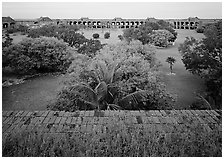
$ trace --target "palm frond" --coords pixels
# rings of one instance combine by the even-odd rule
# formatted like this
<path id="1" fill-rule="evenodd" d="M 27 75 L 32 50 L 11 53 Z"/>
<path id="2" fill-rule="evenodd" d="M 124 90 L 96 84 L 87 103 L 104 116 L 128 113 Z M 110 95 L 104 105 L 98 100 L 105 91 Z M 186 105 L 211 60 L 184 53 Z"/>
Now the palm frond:
<path id="1" fill-rule="evenodd" d="M 121 106 L 114 104 L 107 104 L 108 109 L 111 110 L 121 110 L 123 108 Z"/>
<path id="2" fill-rule="evenodd" d="M 74 93 L 77 92 L 82 95 L 79 97 L 83 99 L 81 100 L 92 103 L 96 106 L 98 106 L 99 105 L 97 95 L 95 91 L 90 87 L 84 83 L 80 83 L 80 84 L 73 85 L 70 90 L 70 91 L 74 91 Z"/>
<path id="3" fill-rule="evenodd" d="M 98 101 L 101 101 L 105 99 L 106 98 L 108 89 L 107 88 L 107 84 L 103 81 L 101 82 L 96 86 L 95 90 L 97 97 Z"/>
<path id="4" fill-rule="evenodd" d="M 128 95 L 124 97 L 118 102 L 121 107 L 126 108 L 126 107 L 130 108 L 134 107 L 132 108 L 137 108 L 137 107 L 141 102 L 145 102 L 149 100 L 150 93 L 148 91 L 144 90 L 139 90 L 141 91 L 137 91 Z"/>

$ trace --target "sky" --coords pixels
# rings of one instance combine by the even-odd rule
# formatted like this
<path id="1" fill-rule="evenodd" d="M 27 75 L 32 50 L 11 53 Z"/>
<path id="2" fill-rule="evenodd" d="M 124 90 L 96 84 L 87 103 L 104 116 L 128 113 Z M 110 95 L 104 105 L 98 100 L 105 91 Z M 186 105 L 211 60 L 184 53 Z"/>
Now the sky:
<path id="1" fill-rule="evenodd" d="M 222 2 L 158 2 L 160 3 L 152 2 L 83 2 L 85 3 L 77 2 L 2 2 L 2 16 L 10 16 L 15 19 L 33 19 L 38 18 L 42 16 L 47 16 L 53 19 L 68 19 L 86 17 L 100 19 L 112 19 L 116 17 L 120 17 L 125 19 L 135 19 L 139 18 L 144 19 L 152 17 L 159 19 L 171 19 L 180 18 L 185 19 L 189 17 L 197 17 L 202 19 L 211 18 L 222 18 Z"/>

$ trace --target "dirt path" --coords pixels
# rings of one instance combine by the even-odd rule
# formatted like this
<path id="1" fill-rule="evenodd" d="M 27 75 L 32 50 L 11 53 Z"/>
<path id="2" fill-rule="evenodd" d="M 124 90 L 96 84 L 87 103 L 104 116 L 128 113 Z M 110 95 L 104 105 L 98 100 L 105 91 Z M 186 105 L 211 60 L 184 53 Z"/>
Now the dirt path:
<path id="1" fill-rule="evenodd" d="M 164 73 L 164 78 L 163 80 L 165 83 L 167 87 L 168 91 L 177 94 L 177 102 L 175 108 L 178 109 L 182 109 L 189 108 L 189 106 L 195 98 L 195 92 L 200 90 L 202 91 L 205 89 L 203 81 L 200 77 L 193 75 L 186 70 L 184 64 L 182 63 L 181 56 L 178 51 L 178 46 L 182 43 L 184 42 L 186 36 L 192 36 L 196 38 L 196 39 L 200 39 L 204 37 L 203 34 L 198 34 L 191 30 L 177 30 L 178 32 L 178 37 L 175 43 L 175 45 L 165 49 L 158 49 L 156 54 L 157 58 L 161 61 L 162 65 L 163 66 L 159 69 Z M 168 56 L 172 56 L 173 57 L 177 60 L 175 64 L 174 65 L 174 71 L 177 75 L 166 75 L 170 72 L 169 65 L 169 64 L 165 61 Z"/>
<path id="2" fill-rule="evenodd" d="M 63 76 L 61 75 L 45 75 L 47 76 L 42 76 L 38 77 L 28 80 L 21 84 L 11 86 L 2 88 L 2 110 L 46 110 L 47 103 L 48 104 L 56 99 L 57 92 L 62 86 L 62 82 Z"/>

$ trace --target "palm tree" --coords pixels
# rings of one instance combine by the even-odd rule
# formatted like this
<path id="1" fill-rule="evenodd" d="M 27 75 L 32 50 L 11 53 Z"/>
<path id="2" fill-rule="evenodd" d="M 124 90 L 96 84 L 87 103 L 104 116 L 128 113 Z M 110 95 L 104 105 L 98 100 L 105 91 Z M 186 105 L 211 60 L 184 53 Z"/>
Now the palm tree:
<path id="1" fill-rule="evenodd" d="M 89 84 L 85 83 L 80 83 L 72 86 L 71 91 L 78 95 L 78 99 L 84 103 L 89 105 L 94 109 L 99 109 L 97 110 L 106 109 L 121 109 L 125 107 L 131 107 L 136 109 L 140 103 L 144 105 L 148 102 L 150 94 L 150 92 L 145 90 L 138 89 L 134 92 L 124 97 L 117 101 L 116 100 L 115 102 L 116 94 L 118 94 L 119 89 L 114 82 L 116 70 L 120 67 L 118 63 L 113 63 L 109 65 L 104 64 L 106 63 L 100 62 L 98 60 L 98 63 L 95 63 L 92 70 L 93 75 L 98 82 L 97 86 L 93 89 Z"/>
<path id="2" fill-rule="evenodd" d="M 170 65 L 171 75 L 173 72 L 172 73 L 173 70 L 173 65 L 176 61 L 177 60 L 173 57 L 169 57 L 166 59 L 166 63 L 167 61 Z"/>

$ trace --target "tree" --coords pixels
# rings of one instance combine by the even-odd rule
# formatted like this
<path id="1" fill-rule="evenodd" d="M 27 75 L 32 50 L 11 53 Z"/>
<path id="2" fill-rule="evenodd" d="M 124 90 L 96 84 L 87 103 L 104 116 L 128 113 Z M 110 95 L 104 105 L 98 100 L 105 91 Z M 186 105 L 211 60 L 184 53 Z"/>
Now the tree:
<path id="1" fill-rule="evenodd" d="M 98 39 L 99 38 L 99 34 L 98 33 L 94 33 L 93 36 L 94 39 Z"/>
<path id="2" fill-rule="evenodd" d="M 215 108 L 219 108 L 221 107 L 222 95 L 222 90 L 221 92 L 222 84 L 222 22 L 218 22 L 218 23 L 208 26 L 205 28 L 204 33 L 206 37 L 200 41 L 193 38 L 186 38 L 186 39 L 183 44 L 181 44 L 179 48 L 178 48 L 182 56 L 182 60 L 185 65 L 186 69 L 190 71 L 192 73 L 198 75 L 204 79 L 205 79 L 206 84 L 207 88 L 207 95 L 206 99 L 209 100 L 210 96 L 214 101 L 209 103 L 215 103 Z"/>
<path id="3" fill-rule="evenodd" d="M 105 109 L 109 108 L 136 109 L 170 109 L 173 105 L 173 97 L 167 92 L 162 84 L 159 80 L 159 73 L 157 73 L 157 64 L 154 57 L 155 53 L 146 48 L 152 46 L 143 45 L 139 42 L 132 41 L 129 45 L 125 42 L 114 45 L 108 45 L 96 53 L 95 57 L 90 58 L 85 55 L 77 55 L 68 70 L 69 72 L 67 85 L 68 85 L 67 89 L 62 92 L 58 98 L 58 102 L 52 107 L 58 110 L 66 107 L 66 110 L 84 109 Z M 72 92 L 66 91 L 72 89 Z M 72 98 L 70 100 L 66 98 Z M 72 101 L 74 102 L 67 102 Z"/>
<path id="4" fill-rule="evenodd" d="M 149 42 L 154 45 L 157 46 L 162 47 L 166 47 L 170 44 L 171 43 L 169 42 L 173 40 L 170 40 L 174 38 L 173 33 L 172 35 L 169 31 L 165 30 L 157 30 L 153 31 L 149 36 L 150 36 L 149 40 L 150 38 Z"/>
<path id="5" fill-rule="evenodd" d="M 11 45 L 9 47 L 5 47 L 3 50 L 3 56 L 4 66 L 8 66 L 12 68 L 15 73 L 20 74 L 30 74 L 47 72 L 64 71 L 68 68 L 71 62 L 70 59 L 72 53 L 70 51 L 66 43 L 55 38 L 43 37 L 39 38 L 29 38 L 23 39 L 20 43 Z"/>
<path id="6" fill-rule="evenodd" d="M 107 31 L 104 35 L 104 36 L 105 39 L 109 39 L 110 37 L 110 33 L 108 32 Z"/>
<path id="7" fill-rule="evenodd" d="M 173 65 L 176 61 L 177 60 L 173 57 L 169 57 L 166 59 L 166 63 L 167 61 L 170 65 L 171 75 L 173 72 L 172 71 L 173 69 Z"/>

